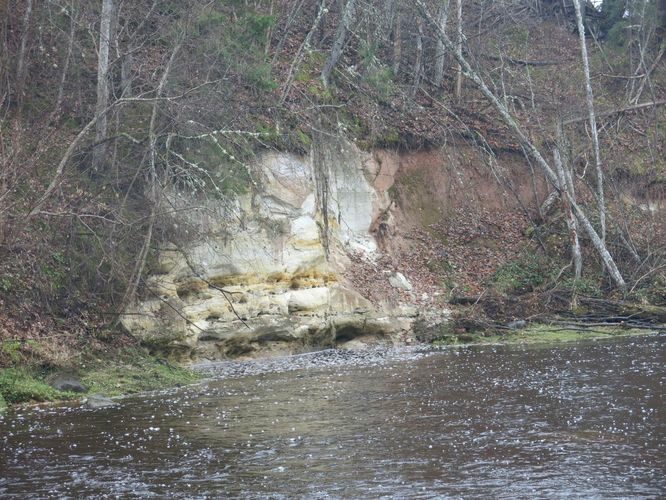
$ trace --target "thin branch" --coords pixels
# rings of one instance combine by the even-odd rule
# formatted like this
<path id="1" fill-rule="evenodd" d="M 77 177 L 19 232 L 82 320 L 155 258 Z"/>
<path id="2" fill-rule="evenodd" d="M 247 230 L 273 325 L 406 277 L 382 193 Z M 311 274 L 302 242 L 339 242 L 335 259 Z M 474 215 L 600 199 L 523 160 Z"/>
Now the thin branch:
<path id="1" fill-rule="evenodd" d="M 598 117 L 607 117 L 631 111 L 641 110 L 647 108 L 661 106 L 666 104 L 666 99 L 662 100 L 652 101 L 636 104 L 597 114 Z M 588 116 L 582 116 L 562 121 L 562 125 L 567 125 L 584 121 L 588 120 Z"/>
<path id="2" fill-rule="evenodd" d="M 497 56 L 484 55 L 484 57 L 491 60 L 500 61 L 505 61 L 515 65 L 522 66 L 533 66 L 537 67 L 558 65 L 570 63 L 571 61 L 567 60 L 557 61 L 539 61 L 518 59 L 505 56 L 501 58 Z"/>

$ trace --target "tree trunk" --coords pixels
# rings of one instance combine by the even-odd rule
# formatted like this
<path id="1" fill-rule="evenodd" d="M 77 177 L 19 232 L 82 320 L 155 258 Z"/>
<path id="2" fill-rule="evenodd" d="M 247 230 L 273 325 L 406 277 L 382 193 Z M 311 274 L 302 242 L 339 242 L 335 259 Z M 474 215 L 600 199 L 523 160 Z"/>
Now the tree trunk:
<path id="1" fill-rule="evenodd" d="M 38 213 L 46 200 L 47 200 L 59 184 L 61 177 L 68 162 L 78 145 L 86 135 L 96 124 L 99 118 L 105 114 L 108 109 L 102 113 L 93 117 L 77 135 L 69 145 L 58 165 L 55 173 L 49 185 L 43 194 L 28 214 L 28 218 L 32 217 Z"/>
<path id="2" fill-rule="evenodd" d="M 291 9 L 287 17 L 283 30 L 284 33 L 278 43 L 274 51 L 273 57 L 271 61 L 271 66 L 275 66 L 278 57 L 281 52 L 285 42 L 289 37 L 290 30 L 292 25 L 298 16 L 301 8 L 305 0 L 301 0 L 294 4 Z"/>
<path id="3" fill-rule="evenodd" d="M 562 200 L 567 218 L 567 222 L 571 243 L 572 261 L 574 265 L 574 273 L 575 281 L 581 280 L 582 272 L 582 256 L 578 234 L 578 225 L 572 210 L 570 200 L 574 196 L 573 189 L 573 185 L 569 173 L 564 170 L 569 168 L 563 165 L 560 153 L 559 148 L 555 147 L 553 151 L 554 162 L 560 182 L 560 188 L 562 191 Z"/>
<path id="4" fill-rule="evenodd" d="M 456 0 L 456 42 L 455 49 L 458 59 L 462 57 L 463 28 L 462 11 L 462 0 Z M 462 79 L 463 75 L 462 71 L 462 67 L 460 63 L 458 63 L 455 90 L 455 97 L 458 102 L 460 102 L 462 94 Z"/>
<path id="5" fill-rule="evenodd" d="M 400 8 L 400 4 L 396 5 L 393 41 L 393 62 L 392 66 L 393 74 L 396 78 L 399 74 L 402 55 L 402 18 Z"/>
<path id="6" fill-rule="evenodd" d="M 606 212 L 604 195 L 603 176 L 596 120 L 594 109 L 594 100 L 590 77 L 589 64 L 585 36 L 585 30 L 581 11 L 580 0 L 574 0 L 574 4 L 578 28 L 585 80 L 586 92 L 586 102 L 588 110 L 593 145 L 597 179 L 597 192 L 596 192 L 601 231 L 601 240 L 605 242 L 606 234 Z"/>
<path id="7" fill-rule="evenodd" d="M 646 83 L 650 82 L 651 74 L 659 64 L 666 50 L 666 43 L 662 43 L 659 51 L 653 62 L 646 72 L 642 79 L 639 87 L 632 101 L 635 104 L 637 104 L 639 99 L 643 92 Z M 666 29 L 666 26 L 663 28 Z"/>
<path id="8" fill-rule="evenodd" d="M 20 108 L 23 100 L 23 96 L 25 88 L 25 82 L 27 74 L 27 65 L 26 58 L 27 46 L 29 38 L 30 26 L 32 14 L 33 0 L 26 0 L 22 31 L 21 42 L 18 56 L 16 74 L 16 96 L 17 104 Z"/>
<path id="9" fill-rule="evenodd" d="M 105 161 L 106 151 L 106 145 L 104 142 L 107 136 L 107 118 L 103 111 L 108 107 L 109 93 L 109 79 L 108 75 L 109 67 L 109 56 L 112 34 L 111 29 L 114 10 L 114 0 L 103 0 L 100 22 L 100 30 L 97 81 L 97 89 L 96 114 L 98 118 L 96 125 L 95 146 L 93 150 L 93 158 L 92 162 L 94 170 L 100 170 Z"/>
<path id="10" fill-rule="evenodd" d="M 285 86 L 280 101 L 280 105 L 283 105 L 289 94 L 296 70 L 300 64 L 304 51 L 307 50 L 310 45 L 313 36 L 317 30 L 326 12 L 326 0 L 321 0 L 317 16 L 313 22 L 312 26 L 306 37 L 300 47 L 290 66 Z"/>
<path id="11" fill-rule="evenodd" d="M 10 58 L 8 48 L 9 23 L 8 2 L 0 2 L 0 109 L 2 109 L 8 96 L 8 71 Z"/>
<path id="12" fill-rule="evenodd" d="M 422 72 L 423 62 L 423 23 L 421 18 L 417 18 L 416 54 L 413 71 L 413 84 L 411 93 L 413 99 L 416 95 L 420 86 Z"/>
<path id="13" fill-rule="evenodd" d="M 64 94 L 66 81 L 74 45 L 75 35 L 76 19 L 73 10 L 73 3 L 70 8 L 72 9 L 69 14 L 70 16 L 70 28 L 67 52 L 63 67 L 59 89 L 53 113 L 53 117 L 57 117 L 60 113 L 64 98 Z"/>
<path id="14" fill-rule="evenodd" d="M 125 44 L 127 45 L 125 54 L 122 53 L 121 41 L 119 35 L 122 31 L 121 24 L 121 4 L 114 14 L 114 22 L 111 29 L 115 35 L 112 40 L 116 59 L 120 64 L 120 87 L 119 92 L 121 97 L 131 97 L 132 93 L 132 82 L 131 73 L 133 61 L 131 42 Z"/>
<path id="15" fill-rule="evenodd" d="M 331 74 L 342 54 L 348 31 L 353 19 L 356 0 L 347 0 L 336 34 L 336 37 L 329 57 L 325 64 L 321 74 L 321 78 L 325 86 L 328 86 Z"/>
<path id="16" fill-rule="evenodd" d="M 396 9 L 396 0 L 385 0 L 383 8 L 383 16 L 382 13 L 377 14 L 378 18 L 374 32 L 374 38 L 377 45 L 381 45 L 382 41 L 390 40 L 392 27 Z"/>
<path id="17" fill-rule="evenodd" d="M 435 61 L 434 86 L 441 87 L 443 81 L 445 58 L 445 47 L 441 40 L 437 38 Z M 449 0 L 443 0 L 440 10 L 439 20 L 439 24 L 442 31 L 446 32 L 446 28 L 448 17 Z"/>

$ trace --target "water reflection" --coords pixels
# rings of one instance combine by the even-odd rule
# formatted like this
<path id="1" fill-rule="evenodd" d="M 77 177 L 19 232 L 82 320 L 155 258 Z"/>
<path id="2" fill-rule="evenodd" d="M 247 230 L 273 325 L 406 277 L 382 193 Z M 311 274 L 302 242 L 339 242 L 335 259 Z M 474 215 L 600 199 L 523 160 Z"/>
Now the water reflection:
<path id="1" fill-rule="evenodd" d="M 187 498 L 227 497 L 322 498 L 405 496 L 418 499 L 439 496 L 526 498 L 567 495 L 604 498 L 612 496 L 657 497 L 665 490 L 663 388 L 665 376 L 663 336 L 602 343 L 578 344 L 560 348 L 494 347 L 456 348 L 403 358 L 361 359 L 316 368 L 316 363 L 290 371 L 270 372 L 212 381 L 173 392 L 124 400 L 121 407 L 98 410 L 50 409 L 8 415 L 0 424 L 0 497 L 64 497 L 165 496 Z"/>

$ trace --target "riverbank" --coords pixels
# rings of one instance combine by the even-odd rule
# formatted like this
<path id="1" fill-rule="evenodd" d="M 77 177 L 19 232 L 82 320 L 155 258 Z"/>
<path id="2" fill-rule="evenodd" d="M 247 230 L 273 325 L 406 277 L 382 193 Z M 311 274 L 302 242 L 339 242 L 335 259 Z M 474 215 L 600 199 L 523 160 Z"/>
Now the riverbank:
<path id="1" fill-rule="evenodd" d="M 3 402 L 7 405 L 35 402 L 52 402 L 79 399 L 88 394 L 103 394 L 109 396 L 119 396 L 189 384 L 199 381 L 200 375 L 189 369 L 149 355 L 140 349 L 133 348 L 116 351 L 104 358 L 94 356 L 89 356 L 75 366 L 52 369 L 17 365 L 9 368 L 0 369 L 0 410 Z M 59 390 L 52 386 L 54 379 L 63 376 L 78 382 L 85 391 L 80 393 L 69 390 Z"/>
<path id="2" fill-rule="evenodd" d="M 276 358 L 267 358 L 244 361 L 233 360 L 185 366 L 179 366 L 162 359 L 155 358 L 136 348 L 115 353 L 114 359 L 91 358 L 80 364 L 76 371 L 68 370 L 49 371 L 14 367 L 0 370 L 0 411 L 13 404 L 65 401 L 85 398 L 86 394 L 103 394 L 109 396 L 121 396 L 191 384 L 205 377 L 229 378 L 298 369 L 339 365 L 375 364 L 398 359 L 411 359 L 427 353 L 430 346 L 451 346 L 541 344 L 551 346 L 565 345 L 577 341 L 610 339 L 622 337 L 654 335 L 666 332 L 666 325 L 658 325 L 652 330 L 611 326 L 588 329 L 532 323 L 524 328 L 497 333 L 477 332 L 442 337 L 431 344 L 421 344 L 408 349 L 374 348 L 349 350 L 341 349 L 332 349 L 300 355 Z M 55 373 L 72 373 L 88 391 L 84 393 L 57 390 L 49 384 Z"/>

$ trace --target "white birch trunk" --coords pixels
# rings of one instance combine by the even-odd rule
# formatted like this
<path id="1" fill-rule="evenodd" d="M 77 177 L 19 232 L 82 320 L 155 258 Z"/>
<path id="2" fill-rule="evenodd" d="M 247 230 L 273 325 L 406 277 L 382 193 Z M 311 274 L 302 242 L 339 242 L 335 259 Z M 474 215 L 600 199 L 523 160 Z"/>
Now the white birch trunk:
<path id="1" fill-rule="evenodd" d="M 462 20 L 462 0 L 456 0 L 456 42 L 455 49 L 458 61 L 462 56 L 463 29 Z M 459 61 L 457 68 L 457 72 L 455 90 L 455 97 L 457 101 L 460 101 L 462 94 L 462 79 L 463 75 L 462 70 L 462 66 Z"/>
<path id="2" fill-rule="evenodd" d="M 580 0 L 573 0 L 574 4 L 578 28 L 585 80 L 586 92 L 586 102 L 588 110 L 593 146 L 597 179 L 596 194 L 599 214 L 601 233 L 601 240 L 605 242 L 606 234 L 606 212 L 604 195 L 603 174 L 595 113 L 594 110 L 594 100 L 593 91 L 591 85 L 589 65 L 585 36 L 585 31 L 581 9 Z"/>
<path id="3" fill-rule="evenodd" d="M 97 90 L 96 113 L 98 119 L 96 124 L 95 145 L 93 152 L 93 169 L 98 170 L 102 167 L 106 154 L 106 145 L 104 142 L 107 136 L 107 118 L 103 111 L 108 108 L 109 94 L 109 81 L 108 77 L 109 65 L 109 54 L 111 42 L 111 28 L 114 9 L 114 0 L 103 0 L 100 24 L 100 33 L 98 55 Z"/>
<path id="4" fill-rule="evenodd" d="M 443 43 L 438 37 L 437 39 L 436 48 L 434 82 L 435 86 L 439 87 L 442 85 L 444 73 L 445 55 L 445 48 Z M 449 0 L 443 0 L 438 21 L 442 31 L 446 32 L 446 26 L 448 19 L 448 14 Z"/>
<path id="5" fill-rule="evenodd" d="M 570 200 L 574 197 L 573 186 L 570 177 L 566 171 L 562 161 L 559 149 L 556 147 L 553 151 L 554 163 L 560 182 L 560 188 L 562 191 L 562 199 L 567 218 L 567 222 L 571 243 L 572 261 L 574 265 L 574 275 L 576 281 L 580 280 L 582 273 L 582 256 L 578 234 L 578 225 L 572 210 Z"/>

